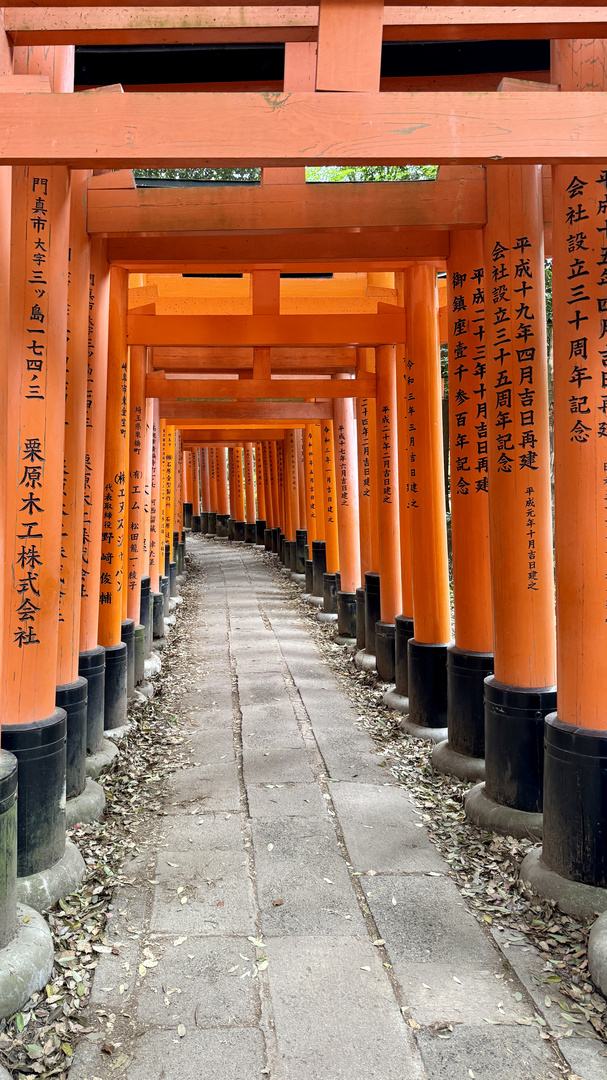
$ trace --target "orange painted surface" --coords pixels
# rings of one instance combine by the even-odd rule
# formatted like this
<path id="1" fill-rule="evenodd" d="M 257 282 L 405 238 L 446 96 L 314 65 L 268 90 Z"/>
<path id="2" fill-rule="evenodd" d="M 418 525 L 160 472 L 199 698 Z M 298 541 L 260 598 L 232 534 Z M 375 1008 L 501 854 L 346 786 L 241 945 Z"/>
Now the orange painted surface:
<path id="1" fill-rule="evenodd" d="M 286 535 L 289 540 L 295 540 L 295 531 L 300 528 L 299 517 L 299 494 L 297 448 L 295 429 L 289 429 L 285 441 L 285 460 L 286 512 L 287 523 L 286 528 Z"/>
<path id="2" fill-rule="evenodd" d="M 255 486 L 256 500 L 256 520 L 262 521 L 266 520 L 266 494 L 263 461 L 263 442 L 260 440 L 254 443 Z"/>
<path id="3" fill-rule="evenodd" d="M 548 420 L 541 195 L 541 166 L 498 166 L 487 169 L 488 219 L 484 242 L 485 266 L 492 293 L 486 295 L 487 387 L 489 447 L 489 500 L 492 586 L 493 591 L 495 676 L 501 683 L 525 688 L 555 685 L 555 632 Z M 537 96 L 550 101 L 556 94 Z"/>
<path id="4" fill-rule="evenodd" d="M 485 280 L 482 232 L 478 231 L 461 231 L 451 237 L 451 255 L 447 265 L 449 342 L 449 417 L 451 480 L 452 550 L 454 589 L 455 643 L 458 648 L 479 652 L 493 652 L 493 624 L 490 565 L 488 471 L 488 429 L 486 411 L 487 360 L 484 333 L 485 329 L 485 292 L 493 286 Z"/>
<path id="5" fill-rule="evenodd" d="M 108 358 L 109 268 L 105 255 L 105 240 L 94 239 L 91 243 L 88 301 L 88 340 L 86 422 L 86 437 L 84 467 L 84 501 L 83 512 L 80 641 L 80 651 L 94 649 L 98 643 L 99 598 L 98 587 L 101 565 L 101 540 L 103 504 L 107 370 Z"/>
<path id="6" fill-rule="evenodd" d="M 326 573 L 336 573 L 339 569 L 339 547 L 335 461 L 333 427 L 333 421 L 326 421 L 321 427 L 322 481 L 323 510 L 324 524 L 324 536 L 326 556 Z"/>
<path id="7" fill-rule="evenodd" d="M 311 424 L 313 441 L 312 453 L 313 457 L 314 479 L 314 486 L 313 490 L 316 526 L 316 539 L 323 542 L 326 538 L 326 531 L 324 505 L 324 477 L 323 454 L 323 438 L 322 425 L 318 423 Z"/>
<path id="8" fill-rule="evenodd" d="M 2 715 L 11 723 L 29 722 L 52 715 L 55 705 L 61 529 L 66 354 L 69 193 L 67 171 L 31 168 L 13 169 L 12 203 L 9 348 L 8 395 L 6 460 L 7 482 L 5 573 L 4 707 Z M 43 238 L 45 262 L 43 271 L 36 260 L 40 236 L 35 220 L 52 222 L 52 233 L 45 228 Z M 46 330 L 44 337 L 35 331 Z"/>
<path id="9" fill-rule="evenodd" d="M 379 561 L 381 616 L 383 622 L 392 623 L 400 612 L 401 600 L 400 541 L 398 493 L 398 460 L 396 392 L 396 346 L 386 345 L 376 349 L 377 392 L 375 433 L 379 546 Z"/>
<path id="10" fill-rule="evenodd" d="M 183 454 L 181 439 L 181 431 L 177 428 L 175 431 L 175 499 L 173 519 L 174 523 L 174 532 L 178 533 L 181 539 L 183 527 Z"/>
<path id="11" fill-rule="evenodd" d="M 278 500 L 278 521 L 283 534 L 287 535 L 288 523 L 288 518 L 287 501 L 285 495 L 285 440 L 277 442 L 277 478 Z"/>
<path id="12" fill-rule="evenodd" d="M 314 444 L 313 425 L 305 425 L 303 442 L 304 456 L 304 485 L 306 497 L 306 517 L 307 539 L 310 552 L 312 541 L 317 540 L 318 510 L 316 505 L 318 472 L 315 468 L 314 457 Z"/>
<path id="13" fill-rule="evenodd" d="M 208 467 L 209 487 L 209 511 L 217 514 L 218 500 L 217 475 L 218 465 L 218 452 L 217 448 L 208 448 Z"/>
<path id="14" fill-rule="evenodd" d="M 334 423 L 334 452 L 335 458 L 339 556 L 339 566 L 341 578 L 341 591 L 352 593 L 361 585 L 361 565 L 359 535 L 359 508 L 357 452 L 356 445 L 357 435 L 353 398 L 343 398 L 336 403 Z"/>
<path id="15" fill-rule="evenodd" d="M 401 614 L 408 618 L 413 617 L 413 604 L 411 554 L 409 474 L 409 448 L 408 444 L 409 434 L 408 393 L 405 346 L 399 344 L 396 349 L 397 379 L 398 455 L 399 497 L 399 518 L 401 581 Z M 398 276 L 402 279 L 402 274 Z"/>
<path id="16" fill-rule="evenodd" d="M 151 582 L 151 591 L 157 595 L 160 591 L 159 577 L 163 575 L 164 565 L 164 553 L 161 543 L 161 467 L 160 424 L 157 401 L 152 399 L 152 429 L 151 464 L 150 521 L 149 557 L 149 571 Z"/>
<path id="17" fill-rule="evenodd" d="M 402 339 L 405 335 L 405 319 L 399 314 L 333 315 L 318 315 L 314 316 L 267 314 L 209 316 L 202 315 L 128 315 L 127 344 L 146 344 L 154 346 L 198 345 L 255 346 L 265 342 L 268 346 L 290 346 L 294 345 L 325 346 L 348 344 L 372 345 L 395 337 Z"/>
<path id="18" fill-rule="evenodd" d="M 375 437 L 376 423 L 376 402 L 374 398 L 362 398 L 357 400 L 358 469 L 359 485 L 359 539 L 361 555 L 361 575 L 368 571 L 379 572 L 379 546 L 377 489 L 377 446 Z"/>
<path id="19" fill-rule="evenodd" d="M 194 487 L 195 459 L 193 451 L 189 451 L 184 454 L 185 499 L 185 501 L 193 504 L 194 498 Z"/>
<path id="20" fill-rule="evenodd" d="M 266 440 L 264 443 L 264 475 L 266 478 L 266 490 L 268 494 L 266 501 L 266 515 L 268 522 L 268 527 L 273 528 L 278 528 L 278 502 L 277 479 L 277 461 L 276 440 Z"/>
<path id="21" fill-rule="evenodd" d="M 298 482 L 299 525 L 300 529 L 307 529 L 307 504 L 305 482 L 304 434 L 303 429 L 299 428 L 295 430 L 296 454 Z"/>
<path id="22" fill-rule="evenodd" d="M 217 493 L 217 513 L 223 515 L 229 515 L 230 509 L 228 491 L 228 474 L 226 450 L 223 446 L 216 449 L 216 471 Z"/>
<path id="23" fill-rule="evenodd" d="M 228 485 L 229 515 L 233 520 L 237 520 L 236 493 L 236 488 L 235 467 L 234 458 L 235 448 L 231 446 L 227 447 L 228 477 Z"/>
<path id="24" fill-rule="evenodd" d="M 110 270 L 110 290 L 105 455 L 100 585 L 99 590 L 99 644 L 108 647 L 117 645 L 121 642 L 122 602 L 125 589 L 123 572 L 124 526 L 127 509 L 127 448 L 128 426 L 127 403 L 128 381 L 128 353 L 125 341 L 125 328 L 128 281 L 126 270 L 113 266 Z"/>
<path id="25" fill-rule="evenodd" d="M 152 469 L 152 455 L 154 408 L 154 399 L 147 399 L 145 405 L 145 447 L 144 470 L 144 518 L 143 541 L 141 564 L 141 576 L 150 575 L 150 525 L 151 503 Z"/>
<path id="26" fill-rule="evenodd" d="M 145 420 L 146 406 L 145 392 L 146 348 L 140 346 L 130 349 L 129 441 L 128 446 L 128 463 L 129 469 L 127 533 L 125 547 L 125 585 L 127 592 L 127 617 L 134 620 L 137 626 L 140 621 L 140 607 L 142 563 L 145 532 L 145 481 L 146 455 Z"/>
<path id="27" fill-rule="evenodd" d="M 234 458 L 235 503 L 235 519 L 241 522 L 246 520 L 245 515 L 245 494 L 244 471 L 244 453 L 243 448 L 239 446 L 234 448 L 233 452 Z"/>
<path id="28" fill-rule="evenodd" d="M 199 516 L 201 512 L 201 484 L 200 471 L 202 451 L 198 448 L 192 451 L 193 486 L 192 497 L 192 512 L 194 516 Z"/>
<path id="29" fill-rule="evenodd" d="M 85 229 L 84 194 L 88 172 L 73 172 L 71 179 L 68 293 L 68 318 L 66 370 L 62 532 L 59 602 L 59 628 L 57 666 L 57 685 L 72 683 L 78 676 L 78 660 L 81 610 L 82 552 L 85 467 L 89 295 L 90 243 Z"/>
<path id="30" fill-rule="evenodd" d="M 167 450 L 167 426 L 165 421 L 160 418 L 160 492 L 159 515 L 159 541 L 160 559 L 159 563 L 161 576 L 167 577 L 169 572 L 166 555 L 166 547 L 168 540 L 166 529 L 166 511 L 168 487 L 167 482 L 167 464 L 166 460 Z"/>
<path id="31" fill-rule="evenodd" d="M 254 451 L 252 442 L 247 441 L 244 446 L 244 479 L 245 501 L 245 516 L 244 520 L 249 523 L 254 523 L 256 519 L 255 490 L 255 466 Z"/>
<path id="32" fill-rule="evenodd" d="M 445 503 L 442 424 L 442 389 L 440 367 L 440 343 L 438 329 L 438 294 L 435 269 L 427 266 L 409 267 L 404 273 L 405 301 L 409 318 L 406 362 L 409 418 L 409 501 L 414 631 L 416 640 L 425 643 L 445 643 L 451 641 L 451 629 Z"/>
<path id="33" fill-rule="evenodd" d="M 318 31 L 318 53 L 316 89 L 322 91 L 374 91 L 379 90 L 384 8 L 384 0 L 320 0 Z"/>
<path id="34" fill-rule="evenodd" d="M 173 542 L 175 495 L 175 428 L 168 424 L 164 428 L 164 537 L 165 551 L 168 545 L 169 555 L 169 561 L 175 561 L 175 555 Z"/>

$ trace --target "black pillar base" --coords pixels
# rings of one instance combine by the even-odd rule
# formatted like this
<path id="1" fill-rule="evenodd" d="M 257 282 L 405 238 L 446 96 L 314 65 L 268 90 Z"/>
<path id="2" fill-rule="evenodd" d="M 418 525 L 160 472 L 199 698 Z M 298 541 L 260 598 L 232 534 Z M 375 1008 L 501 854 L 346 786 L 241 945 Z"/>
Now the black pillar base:
<path id="1" fill-rule="evenodd" d="M 16 919 L 17 834 L 17 785 L 18 763 L 13 754 L 4 749 L 0 756 L 0 852 L 2 852 L 2 872 L 0 876 L 0 950 L 12 941 L 17 930 Z"/>
<path id="2" fill-rule="evenodd" d="M 297 573 L 297 540 L 290 541 L 289 556 L 289 567 L 292 573 Z"/>
<path id="3" fill-rule="evenodd" d="M 177 576 L 182 577 L 185 571 L 185 543 L 181 540 L 177 547 Z"/>
<path id="4" fill-rule="evenodd" d="M 245 521 L 234 520 L 233 537 L 233 541 L 244 542 L 245 540 Z"/>
<path id="5" fill-rule="evenodd" d="M 528 813 L 541 813 L 543 801 L 543 758 L 544 718 L 556 709 L 556 687 L 532 688 L 517 688 L 499 683 L 493 675 L 485 679 L 485 790 L 489 799 L 498 804 Z"/>
<path id="6" fill-rule="evenodd" d="M 164 598 L 162 592 L 156 594 L 152 594 L 153 600 L 153 639 L 157 639 L 164 638 Z"/>
<path id="7" fill-rule="evenodd" d="M 180 540 L 180 535 L 178 530 L 173 531 L 172 552 L 172 561 L 177 562 L 177 557 L 178 547 Z"/>
<path id="8" fill-rule="evenodd" d="M 216 517 L 216 527 L 215 534 L 219 537 L 224 538 L 228 538 L 229 515 L 217 514 Z"/>
<path id="9" fill-rule="evenodd" d="M 234 541 L 235 537 L 235 520 L 231 516 L 228 521 L 227 531 L 228 541 Z"/>
<path id="10" fill-rule="evenodd" d="M 170 544 L 165 542 L 164 568 L 164 576 L 169 577 L 169 570 L 171 559 Z"/>
<path id="11" fill-rule="evenodd" d="M 449 745 L 453 751 L 471 758 L 484 758 L 485 751 L 484 714 L 484 680 L 493 673 L 494 658 L 492 653 L 482 653 L 462 650 L 451 644 L 447 652 L 447 681 L 448 701 L 447 720 Z"/>
<path id="12" fill-rule="evenodd" d="M 286 564 L 286 546 L 288 542 L 284 535 L 279 535 L 279 548 L 278 552 L 279 558 L 284 567 Z"/>
<path id="13" fill-rule="evenodd" d="M 272 553 L 280 555 L 280 528 L 272 528 Z"/>
<path id="14" fill-rule="evenodd" d="M 202 528 L 203 518 L 205 515 L 200 514 L 196 515 L 192 514 L 191 525 L 191 532 L 194 534 L 206 533 L 208 526 L 208 515 L 205 521 L 205 529 Z"/>
<path id="15" fill-rule="evenodd" d="M 273 530 L 265 528 L 264 533 L 264 546 L 266 551 L 271 552 L 272 550 L 272 534 Z"/>
<path id="16" fill-rule="evenodd" d="M 266 539 L 265 535 L 266 531 L 266 523 L 265 519 L 256 519 L 254 527 L 254 543 L 258 546 L 266 546 Z"/>
<path id="17" fill-rule="evenodd" d="M 325 541 L 312 541 L 312 548 L 313 578 L 313 587 L 312 591 L 313 595 L 319 597 L 323 596 L 323 577 L 326 572 L 326 548 Z"/>
<path id="18" fill-rule="evenodd" d="M 106 652 L 103 647 L 98 646 L 91 650 L 84 651 L 79 654 L 78 674 L 87 680 L 87 753 L 96 753 L 102 746 L 104 727 L 105 699 L 105 674 Z"/>
<path id="19" fill-rule="evenodd" d="M 336 575 L 334 574 L 325 572 L 323 575 L 323 607 L 322 609 L 325 614 L 337 614 Z"/>
<path id="20" fill-rule="evenodd" d="M 564 878 L 607 889 L 607 731 L 574 727 L 559 720 L 555 712 L 545 717 L 544 734 L 544 814 L 542 863 Z"/>
<path id="21" fill-rule="evenodd" d="M 336 603 L 338 619 L 337 622 L 337 629 L 338 637 L 346 639 L 355 639 L 357 623 L 356 616 L 356 593 L 351 593 L 338 591 L 336 597 Z"/>
<path id="22" fill-rule="evenodd" d="M 118 645 L 105 648 L 105 694 L 104 727 L 106 731 L 122 726 L 126 723 L 127 709 L 127 672 L 128 664 L 126 643 L 123 641 Z"/>
<path id="23" fill-rule="evenodd" d="M 305 562 L 305 591 L 308 595 L 313 593 L 313 564 L 312 559 L 307 559 Z"/>
<path id="24" fill-rule="evenodd" d="M 376 668 L 379 679 L 385 683 L 393 683 L 395 678 L 395 624 L 378 621 L 375 627 L 375 642 Z"/>
<path id="25" fill-rule="evenodd" d="M 188 502 L 183 502 L 183 528 L 186 529 L 191 530 L 192 526 L 192 520 L 193 504 Z"/>
<path id="26" fill-rule="evenodd" d="M 66 799 L 80 794 L 84 789 L 86 781 L 87 708 L 88 683 L 86 679 L 79 676 L 74 682 L 56 686 L 56 707 L 66 713 Z"/>
<path id="27" fill-rule="evenodd" d="M 364 587 L 359 587 L 356 591 L 356 645 L 357 651 L 364 650 L 366 638 L 365 631 L 365 618 L 366 596 L 366 591 Z"/>
<path id="28" fill-rule="evenodd" d="M 170 584 L 168 576 L 164 576 L 160 578 L 160 586 L 163 599 L 163 616 L 168 617 L 170 610 L 170 606 L 169 602 L 170 598 Z M 164 636 L 164 626 L 163 628 L 163 632 L 161 636 Z"/>
<path id="29" fill-rule="evenodd" d="M 134 681 L 135 687 L 140 685 L 144 682 L 145 662 L 145 627 L 141 624 L 135 626 L 134 635 Z"/>
<path id="30" fill-rule="evenodd" d="M 421 643 L 412 638 L 408 641 L 408 674 L 409 722 L 419 727 L 428 728 L 445 728 L 447 723 L 447 644 L 431 644 Z"/>
<path id="31" fill-rule="evenodd" d="M 29 723 L 2 726 L 1 747 L 15 756 L 18 762 L 17 845 L 17 875 L 22 878 L 41 872 L 60 860 L 65 853 L 65 800 L 66 732 L 67 722 L 65 710 L 57 708 L 50 717 Z"/>
<path id="32" fill-rule="evenodd" d="M 134 640 L 135 628 L 135 622 L 131 619 L 122 620 L 121 627 L 121 641 L 126 644 L 127 650 L 127 697 L 131 698 L 134 692 L 135 678 L 135 644 Z"/>
<path id="33" fill-rule="evenodd" d="M 295 572 L 299 574 L 305 574 L 305 564 L 306 558 L 305 551 L 307 539 L 307 530 L 303 529 L 297 529 L 295 535 L 296 553 L 295 568 Z"/>
<path id="34" fill-rule="evenodd" d="M 257 540 L 256 538 L 257 534 L 256 529 L 257 523 L 255 522 L 245 522 L 244 531 L 244 540 L 246 544 L 256 545 Z"/>
<path id="35" fill-rule="evenodd" d="M 217 535 L 217 513 L 209 511 L 207 514 L 207 535 Z"/>
<path id="36" fill-rule="evenodd" d="M 376 655 L 375 624 L 381 620 L 380 587 L 380 579 L 377 573 L 369 571 L 364 573 L 365 589 L 365 651 L 372 656 Z"/>
<path id="37" fill-rule="evenodd" d="M 151 598 L 151 581 L 148 575 L 141 576 L 140 623 L 144 628 L 144 655 L 149 657 L 151 651 L 152 637 Z"/>
<path id="38" fill-rule="evenodd" d="M 408 698 L 409 694 L 408 663 L 408 642 L 414 635 L 413 619 L 407 617 L 403 615 L 397 615 L 395 621 L 395 692 L 402 697 Z"/>
<path id="39" fill-rule="evenodd" d="M 177 588 L 177 563 L 172 561 L 169 565 L 169 595 L 172 599 L 178 595 Z"/>

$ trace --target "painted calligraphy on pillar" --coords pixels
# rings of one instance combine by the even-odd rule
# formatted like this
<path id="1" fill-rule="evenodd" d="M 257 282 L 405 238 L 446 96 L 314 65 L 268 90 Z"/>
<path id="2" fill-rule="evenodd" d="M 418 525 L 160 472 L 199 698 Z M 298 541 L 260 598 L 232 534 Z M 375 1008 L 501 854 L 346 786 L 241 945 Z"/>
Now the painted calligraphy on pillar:
<path id="1" fill-rule="evenodd" d="M 359 409 L 358 414 L 360 421 L 360 435 L 362 450 L 363 472 L 362 485 L 359 495 L 363 497 L 370 498 L 371 493 L 370 488 L 370 476 L 371 472 L 370 465 L 369 424 L 369 407 L 367 398 L 359 399 Z"/>
<path id="2" fill-rule="evenodd" d="M 448 310 L 450 393 L 452 400 L 453 429 L 451 443 L 452 455 L 451 466 L 451 497 L 459 497 L 488 492 L 488 451 L 487 374 L 485 348 L 485 286 L 483 265 L 466 271 L 462 268 L 451 267 L 448 276 Z"/>
<path id="3" fill-rule="evenodd" d="M 332 524 L 336 521 L 334 500 L 335 496 L 334 485 L 334 479 L 332 473 L 333 458 L 332 451 L 332 434 L 330 426 L 326 425 L 323 428 L 323 453 L 325 469 L 325 487 L 327 518 L 327 522 Z"/>
<path id="4" fill-rule="evenodd" d="M 347 466 L 345 429 L 343 425 L 339 425 L 337 432 L 338 456 L 337 466 L 339 475 L 339 492 L 340 506 L 347 507 L 350 505 L 349 493 L 347 479 Z"/>
<path id="5" fill-rule="evenodd" d="M 385 504 L 392 504 L 393 500 L 392 473 L 392 451 L 391 410 L 389 404 L 384 404 L 381 409 L 381 435 L 382 473 L 382 502 Z"/>
<path id="6" fill-rule="evenodd" d="M 315 491 L 314 464 L 314 443 L 313 430 L 310 426 L 307 430 L 305 450 L 306 456 L 306 466 L 308 479 L 309 501 L 308 512 L 311 519 L 316 519 Z"/>
<path id="7" fill-rule="evenodd" d="M 92 518 L 92 490 L 91 486 L 93 465 L 90 454 L 86 452 L 85 457 L 82 550 L 81 583 L 81 596 L 84 600 L 89 597 L 88 588 Z M 85 421 L 86 428 L 93 430 L 92 415 L 94 392 L 94 369 L 93 365 L 94 351 L 95 307 L 96 294 L 95 273 L 90 273 L 89 278 L 89 309 L 87 341 L 88 345 L 87 356 L 87 379 Z"/>

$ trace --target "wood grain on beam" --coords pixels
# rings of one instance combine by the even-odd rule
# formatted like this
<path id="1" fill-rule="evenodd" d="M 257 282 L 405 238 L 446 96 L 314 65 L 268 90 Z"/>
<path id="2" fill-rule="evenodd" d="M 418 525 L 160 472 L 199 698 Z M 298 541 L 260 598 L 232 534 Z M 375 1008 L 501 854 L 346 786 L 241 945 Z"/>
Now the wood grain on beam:
<path id="1" fill-rule="evenodd" d="M 218 374 L 238 373 L 242 371 L 253 372 L 253 348 L 169 347 L 156 346 L 152 350 L 152 369 L 184 374 L 199 372 Z M 353 347 L 309 348 L 304 349 L 292 348 L 274 348 L 270 350 L 271 369 L 276 373 L 297 372 L 322 374 L 351 373 L 356 369 L 356 351 Z"/>
<path id="2" fill-rule="evenodd" d="M 405 340 L 405 317 L 400 315 L 300 316 L 185 316 L 151 316 L 129 315 L 127 323 L 127 340 L 129 345 L 282 345 L 374 345 L 380 343 L 394 343 Z"/>
<path id="3" fill-rule="evenodd" d="M 78 168 L 245 166 L 290 167 L 308 164 L 461 163 L 600 163 L 605 157 L 606 93 L 540 93 L 482 94 L 295 93 L 274 95 L 216 94 L 211 107 L 197 94 L 0 94 L 0 163 L 5 164 L 68 165 Z"/>
<path id="4" fill-rule="evenodd" d="M 205 235 L 214 232 L 300 230 L 399 227 L 421 227 L 435 229 L 481 227 L 486 221 L 485 177 L 474 180 L 383 182 L 339 185 L 335 183 L 249 187 L 218 187 L 140 188 L 118 194 L 114 191 L 90 190 L 87 195 L 87 229 L 89 233 L 116 236 L 132 233 L 195 232 Z"/>
<path id="5" fill-rule="evenodd" d="M 309 379 L 280 380 L 264 379 L 229 380 L 213 379 L 167 379 L 158 375 L 148 375 L 146 382 L 146 396 L 151 398 L 201 400 L 225 399 L 238 401 L 257 400 L 284 400 L 329 399 L 359 397 L 374 397 L 376 390 L 375 376 L 364 374 L 353 380 Z"/>
<path id="6" fill-rule="evenodd" d="M 266 422 L 273 419 L 280 421 L 284 427 L 291 427 L 297 422 L 312 422 L 316 420 L 329 419 L 333 416 L 333 401 L 311 402 L 226 402 L 183 402 L 167 400 L 160 400 L 160 415 L 164 419 L 195 422 L 206 420 L 210 422 L 231 420 L 241 423 L 251 421 Z"/>

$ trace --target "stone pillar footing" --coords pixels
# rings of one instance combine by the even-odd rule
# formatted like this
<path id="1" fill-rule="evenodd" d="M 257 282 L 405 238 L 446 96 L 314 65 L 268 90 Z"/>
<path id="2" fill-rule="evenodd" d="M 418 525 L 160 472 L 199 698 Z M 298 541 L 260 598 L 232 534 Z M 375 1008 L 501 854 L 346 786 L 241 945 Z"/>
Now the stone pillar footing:
<path id="1" fill-rule="evenodd" d="M 44 918 L 33 908 L 18 904 L 16 915 L 16 931 L 14 937 L 4 948 L 0 949 L 0 1018 L 6 1018 L 21 1010 L 33 994 L 43 989 L 51 977 L 54 961 L 54 946 L 50 930 Z"/>
<path id="2" fill-rule="evenodd" d="M 527 854 L 522 862 L 519 875 L 521 880 L 530 883 L 533 889 L 540 897 L 554 901 L 561 911 L 576 918 L 583 919 L 592 918 L 595 913 L 607 912 L 607 888 L 601 888 L 566 878 L 552 870 L 543 862 L 543 849 L 537 846 Z"/>
<path id="3" fill-rule="evenodd" d="M 351 593 L 342 591 L 338 591 L 336 595 L 336 603 L 338 619 L 337 625 L 338 641 L 353 644 L 356 640 L 357 621 L 356 618 L 356 593 Z"/>
<path id="4" fill-rule="evenodd" d="M 402 614 L 395 617 L 395 657 L 394 661 L 395 671 L 394 679 L 396 692 L 403 697 L 408 699 L 409 693 L 408 664 L 408 642 L 414 635 L 414 628 L 413 619 Z"/>
<path id="5" fill-rule="evenodd" d="M 357 651 L 363 651 L 365 647 L 365 591 L 364 587 L 359 587 L 356 591 L 356 641 Z"/>
<path id="6" fill-rule="evenodd" d="M 437 743 L 445 741 L 447 734 L 447 729 L 443 728 L 427 727 L 416 724 L 410 719 L 410 715 L 403 715 L 398 722 L 399 729 L 405 734 L 428 741 L 432 741 Z"/>
<path id="7" fill-rule="evenodd" d="M 544 747 L 544 718 L 556 708 L 556 687 L 522 688 L 501 684 L 493 675 L 485 678 L 485 736 L 486 794 L 492 802 L 527 813 L 541 814 L 543 806 Z"/>
<path id="8" fill-rule="evenodd" d="M 114 759 L 118 756 L 119 752 L 118 748 L 114 742 L 108 739 L 104 739 L 98 751 L 94 753 L 87 755 L 86 766 L 87 777 L 95 779 L 110 767 Z"/>
<path id="9" fill-rule="evenodd" d="M 192 534 L 197 534 L 206 533 L 208 530 L 208 515 L 206 518 L 204 530 L 203 527 L 203 517 L 206 516 L 201 514 L 197 515 L 192 514 L 191 527 Z"/>
<path id="10" fill-rule="evenodd" d="M 424 643 L 410 637 L 408 645 L 409 722 L 421 728 L 447 728 L 447 643 Z"/>
<path id="11" fill-rule="evenodd" d="M 370 653 L 365 649 L 357 652 L 355 656 L 355 665 L 358 670 L 369 672 L 376 670 L 376 658 L 374 653 Z"/>
<path id="12" fill-rule="evenodd" d="M 479 783 L 468 792 L 465 801 L 465 809 L 466 815 L 471 822 L 479 827 L 489 829 L 504 835 L 510 835 L 518 839 L 531 838 L 541 839 L 543 823 L 543 814 L 535 812 L 526 812 L 498 803 L 491 799 L 487 793 L 485 783 Z"/>
<path id="13" fill-rule="evenodd" d="M 66 829 L 71 829 L 78 823 L 86 824 L 100 818 L 105 809 L 106 800 L 103 788 L 92 778 L 88 776 L 83 790 L 80 794 L 66 801 Z"/>
<path id="14" fill-rule="evenodd" d="M 493 674 L 494 657 L 492 653 L 463 650 L 451 644 L 447 651 L 447 685 L 448 693 L 447 724 L 449 731 L 449 742 L 452 749 L 460 755 L 483 760 L 485 753 L 485 728 L 484 703 L 485 679 Z"/>
<path id="15" fill-rule="evenodd" d="M 379 574 L 369 571 L 364 573 L 365 593 L 365 651 L 375 657 L 376 653 L 375 632 L 376 623 L 381 620 L 380 583 Z"/>
<path id="16" fill-rule="evenodd" d="M 256 522 L 244 522 L 244 540 L 246 544 L 255 545 L 256 541 Z"/>
<path id="17" fill-rule="evenodd" d="M 217 512 L 207 511 L 207 526 L 206 535 L 210 535 L 212 536 L 216 535 L 217 527 Z"/>
<path id="18" fill-rule="evenodd" d="M 323 597 L 323 576 L 326 572 L 326 550 L 325 541 L 312 541 L 313 584 L 312 592 L 314 596 Z"/>
<path id="19" fill-rule="evenodd" d="M 17 878 L 17 901 L 40 911 L 48 909 L 58 900 L 67 896 L 76 890 L 84 878 L 86 869 L 84 861 L 77 847 L 69 841 L 65 843 L 65 850 L 61 859 L 46 868 L 28 876 Z"/>
<path id="20" fill-rule="evenodd" d="M 454 750 L 448 739 L 435 744 L 432 754 L 432 765 L 435 771 L 448 776 L 453 776 L 464 782 L 480 783 L 485 779 L 485 759 L 462 754 Z"/>
<path id="21" fill-rule="evenodd" d="M 594 924 L 591 930 L 588 945 L 588 957 L 590 974 L 595 984 L 600 990 L 603 996 L 607 996 L 607 913 L 602 913 Z"/>

